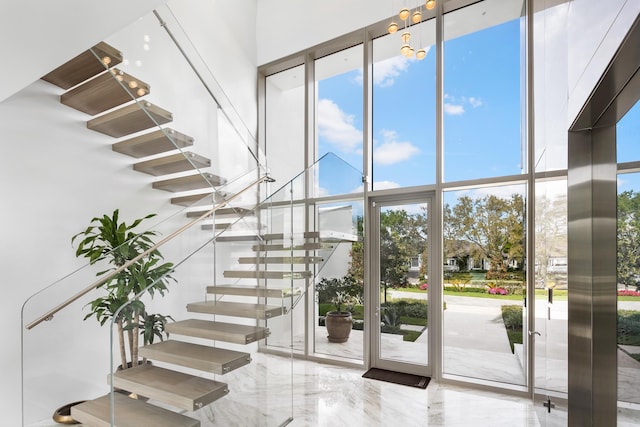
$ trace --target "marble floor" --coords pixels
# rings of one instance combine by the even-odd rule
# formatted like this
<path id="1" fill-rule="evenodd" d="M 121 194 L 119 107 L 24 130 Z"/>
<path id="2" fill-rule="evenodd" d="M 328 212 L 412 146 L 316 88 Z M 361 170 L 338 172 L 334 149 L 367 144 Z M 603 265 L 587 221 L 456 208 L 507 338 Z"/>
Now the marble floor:
<path id="1" fill-rule="evenodd" d="M 539 426 L 544 427 L 567 426 L 566 413 L 559 408 L 550 414 L 527 399 L 432 381 L 426 390 L 403 386 L 362 378 L 363 369 L 341 367 L 254 352 L 251 364 L 216 379 L 229 383 L 230 394 L 198 411 L 186 414 L 200 420 L 203 427 L 225 426 L 252 427 L 289 425 L 294 426 L 383 426 L 397 424 L 410 427 L 431 426 L 502 426 L 516 427 Z M 445 368 L 448 373 L 515 384 L 524 383 L 524 372 L 518 354 L 511 354 L 503 327 L 494 321 L 500 308 L 489 300 L 475 302 L 470 306 L 463 300 L 450 299 L 445 317 Z M 317 327 L 315 353 L 351 358 L 362 359 L 364 332 L 354 330 L 348 342 L 343 344 L 328 343 L 324 327 Z M 427 344 L 427 330 L 417 343 L 403 342 L 399 335 L 383 334 L 382 347 L 385 354 L 415 361 L 424 360 Z M 550 359 L 540 363 L 547 370 L 542 373 L 556 381 L 558 387 L 566 383 L 566 347 L 556 345 L 561 339 L 550 339 L 551 346 L 543 350 L 548 356 L 557 353 L 557 363 L 551 365 Z M 638 387 L 636 361 L 619 360 L 622 372 L 620 396 L 625 391 L 637 394 Z M 621 409 L 618 415 L 618 427 L 640 426 L 640 413 Z M 32 426 L 45 427 L 59 426 L 48 419 Z M 564 336 L 567 331 L 557 325 L 550 329 Z M 487 364 L 486 360 L 499 361 L 500 369 L 489 369 L 496 364 Z M 563 314 L 567 308 L 557 304 L 557 308 Z"/>
<path id="2" fill-rule="evenodd" d="M 294 427 L 389 426 L 394 425 L 412 427 L 430 426 L 545 427 L 566 426 L 566 413 L 557 411 L 548 416 L 545 411 L 537 410 L 529 399 L 431 381 L 426 390 L 362 378 L 363 369 L 327 365 L 314 362 L 260 353 L 255 353 L 251 364 L 225 375 L 223 380 L 229 384 L 230 393 L 223 398 L 195 412 L 187 412 L 186 415 L 199 419 L 203 427 L 272 427 L 286 425 Z M 620 411 L 617 427 L 636 426 L 640 424 L 639 415 Z M 46 420 L 31 426 L 51 427 L 60 425 Z"/>
<path id="3" fill-rule="evenodd" d="M 493 427 L 540 426 L 532 404 L 528 400 L 504 395 L 439 384 L 432 381 L 426 390 L 362 378 L 364 370 L 326 365 L 259 353 L 254 355 L 253 369 L 239 369 L 235 376 L 225 376 L 231 391 L 227 396 L 196 412 L 185 414 L 200 419 L 203 427 L 215 426 L 236 427 L 278 426 L 287 423 L 291 427 L 328 426 L 377 426 L 398 425 L 415 427 L 424 426 L 489 426 Z M 269 393 L 260 387 L 256 387 L 254 373 L 268 371 Z M 60 426 L 48 420 L 32 426 L 45 427 Z"/>

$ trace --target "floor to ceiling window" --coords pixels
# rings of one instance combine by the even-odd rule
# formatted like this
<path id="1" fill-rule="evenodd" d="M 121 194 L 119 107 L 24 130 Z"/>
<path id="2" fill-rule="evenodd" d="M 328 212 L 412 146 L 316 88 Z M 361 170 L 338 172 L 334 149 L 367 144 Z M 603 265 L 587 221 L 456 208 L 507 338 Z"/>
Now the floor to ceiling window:
<path id="1" fill-rule="evenodd" d="M 271 175 L 276 181 L 280 187 L 300 173 L 305 168 L 304 147 L 305 134 L 304 130 L 305 114 L 305 86 L 304 82 L 305 66 L 301 65 L 268 76 L 265 80 L 265 99 L 266 103 L 265 138 L 267 166 Z"/>
<path id="2" fill-rule="evenodd" d="M 316 289 L 312 313 L 313 324 L 308 333 L 313 337 L 311 353 L 315 356 L 341 358 L 359 361 L 364 360 L 364 317 L 363 240 L 362 168 L 363 160 L 363 44 L 358 44 L 314 60 L 315 92 L 315 149 L 311 150 L 317 162 L 314 172 L 317 189 L 314 193 L 316 226 L 320 233 L 337 233 L 348 237 L 341 241 L 336 239 L 320 252 L 325 261 L 318 268 L 314 281 Z M 334 320 L 333 311 L 351 311 L 351 329 L 346 339 L 336 339 L 331 331 Z"/>
<path id="3" fill-rule="evenodd" d="M 482 187 L 444 193 L 444 245 L 443 250 L 444 270 L 443 363 L 443 373 L 446 374 L 518 385 L 525 385 L 527 368 L 522 338 L 526 330 L 523 313 L 526 281 L 525 260 L 525 186 L 521 184 L 487 188 Z"/>
<path id="4" fill-rule="evenodd" d="M 528 182 L 532 182 L 528 154 L 524 91 L 525 85 L 524 0 L 485 0 L 449 10 L 445 2 L 441 18 L 424 10 L 423 21 L 388 35 L 386 21 L 362 32 L 357 43 L 353 34 L 337 42 L 333 52 L 325 46 L 307 51 L 301 61 L 314 69 L 305 76 L 307 102 L 300 97 L 288 107 L 302 109 L 294 115 L 307 117 L 306 145 L 290 147 L 272 136 L 266 141 L 280 146 L 274 152 L 284 156 L 270 164 L 286 164 L 290 157 L 296 165 L 308 153 L 307 164 L 320 160 L 306 201 L 313 209 L 311 228 L 329 218 L 344 226 L 354 239 L 323 261 L 314 280 L 317 291 L 307 300 L 314 309 L 307 312 L 307 355 L 336 360 L 365 361 L 373 353 L 367 342 L 382 343 L 366 333 L 375 330 L 382 338 L 401 339 L 385 335 L 388 328 L 419 338 L 405 345 L 418 349 L 419 360 L 398 358 L 404 365 L 429 365 L 435 376 L 467 382 L 487 382 L 524 391 L 528 384 L 527 311 L 525 304 L 527 285 L 536 286 L 526 267 L 535 263 L 527 252 L 527 232 L 535 223 L 527 214 Z M 403 262 L 395 253 L 387 258 L 381 249 L 377 266 L 385 266 L 394 259 L 400 276 L 366 284 L 365 272 L 371 260 L 365 257 L 372 244 L 362 238 L 369 221 L 362 197 L 364 191 L 368 202 L 384 201 L 396 210 L 410 212 L 406 206 L 423 203 L 410 194 L 428 194 L 433 226 L 423 237 L 434 247 L 428 258 L 439 260 L 427 269 L 426 254 L 418 251 Z M 347 342 L 337 343 L 327 338 L 326 320 L 333 303 L 323 291 L 334 284 L 356 294 L 348 302 L 352 308 L 353 328 Z M 365 304 L 357 286 L 380 294 L 381 325 L 368 326 Z M 563 249 L 555 244 L 556 236 L 543 233 L 545 264 L 562 269 Z M 403 304 L 401 300 L 420 300 L 419 310 L 430 304 L 428 314 L 393 316 L 384 304 Z M 408 58 L 400 53 L 404 31 L 409 32 L 414 54 Z M 384 227 L 375 231 L 381 248 L 387 244 Z M 436 19 L 442 19 L 443 35 L 438 37 Z M 358 169 L 364 170 L 361 182 L 353 185 Z M 283 132 L 284 121 L 279 119 L 273 132 Z M 379 214 L 385 221 L 390 211 L 380 208 Z M 266 109 L 279 108 L 266 98 Z M 344 170 L 323 164 L 350 165 Z M 421 60 L 414 55 L 421 48 L 425 53 Z M 433 302 L 442 297 L 442 308 Z M 442 57 L 442 72 L 437 68 Z"/>
<path id="5" fill-rule="evenodd" d="M 417 59 L 416 55 L 409 58 L 401 54 L 400 49 L 402 42 L 400 38 L 404 30 L 373 39 L 373 68 L 372 73 L 373 87 L 372 92 L 373 104 L 372 165 L 371 170 L 373 190 L 379 190 L 429 184 L 434 184 L 436 180 L 436 160 L 435 156 L 436 144 L 436 86 L 435 19 L 431 19 L 406 30 L 415 49 L 424 51 L 424 57 Z"/>
<path id="6" fill-rule="evenodd" d="M 523 98 L 523 29 L 523 0 L 498 1 L 493 0 L 480 2 L 444 15 L 444 182 L 520 174 L 526 170 L 526 148 L 521 115 L 524 110 Z"/>
<path id="7" fill-rule="evenodd" d="M 617 159 L 619 170 L 617 185 L 618 190 L 617 203 L 617 341 L 618 363 L 618 402 L 623 408 L 635 404 L 640 404 L 640 236 L 640 174 L 637 167 L 640 161 L 640 148 L 637 143 L 640 133 L 640 101 L 616 125 Z"/>

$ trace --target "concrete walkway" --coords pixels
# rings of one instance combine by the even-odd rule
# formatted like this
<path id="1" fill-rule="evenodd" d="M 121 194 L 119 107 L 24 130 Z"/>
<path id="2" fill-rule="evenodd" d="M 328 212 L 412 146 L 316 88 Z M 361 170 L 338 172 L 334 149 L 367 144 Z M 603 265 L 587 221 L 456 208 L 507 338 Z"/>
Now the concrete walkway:
<path id="1" fill-rule="evenodd" d="M 445 295 L 443 348 L 444 373 L 520 385 L 525 385 L 524 350 L 522 345 L 517 346 L 515 354 L 511 352 L 508 339 L 501 315 L 501 305 L 522 305 L 520 301 L 486 298 L 479 298 Z M 536 386 L 566 393 L 568 364 L 567 329 L 567 301 L 556 301 L 547 308 L 546 301 L 538 299 L 536 307 L 536 330 L 542 334 L 536 339 Z M 400 335 L 382 334 L 382 353 L 387 357 L 406 361 L 425 362 L 427 353 L 428 329 L 414 342 L 404 342 Z M 619 378 L 619 395 L 621 399 L 640 403 L 640 364 L 620 349 L 618 362 Z M 353 331 L 349 342 L 342 344 L 327 343 L 326 330 L 320 326 L 316 332 L 316 352 L 337 356 L 363 358 L 363 331 Z M 390 290 L 388 296 L 396 298 L 426 299 L 428 294 Z M 621 302 L 619 308 L 640 310 L 640 302 Z"/>

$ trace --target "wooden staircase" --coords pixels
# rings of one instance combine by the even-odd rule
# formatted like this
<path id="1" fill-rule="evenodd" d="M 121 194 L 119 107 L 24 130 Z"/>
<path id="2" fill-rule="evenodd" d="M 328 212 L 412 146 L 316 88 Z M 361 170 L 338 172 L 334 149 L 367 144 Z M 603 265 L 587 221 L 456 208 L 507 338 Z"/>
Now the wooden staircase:
<path id="1" fill-rule="evenodd" d="M 194 152 L 183 150 L 194 145 L 194 138 L 168 127 L 160 127 L 173 121 L 173 113 L 144 99 L 152 91 L 149 84 L 115 67 L 123 61 L 122 53 L 106 43 L 101 42 L 41 78 L 65 90 L 59 99 L 62 104 L 91 116 L 86 121 L 87 129 L 118 139 L 112 145 L 112 151 L 137 159 L 132 165 L 133 170 L 160 178 L 152 184 L 152 188 L 174 193 L 170 203 L 186 207 L 201 200 L 210 205 L 222 201 L 226 194 L 218 192 L 214 188 L 226 184 L 226 179 L 205 170 L 211 167 L 211 160 Z M 268 337 L 268 329 L 264 327 L 229 323 L 200 319 L 192 319 L 169 324 L 166 330 L 174 336 L 210 340 L 211 346 L 173 339 L 139 348 L 140 356 L 153 362 L 108 375 L 107 381 L 118 389 L 148 398 L 148 401 L 133 399 L 122 393 L 114 393 L 116 425 L 121 426 L 200 426 L 200 421 L 152 403 L 159 402 L 182 411 L 195 411 L 227 395 L 229 391 L 227 384 L 206 376 L 222 375 L 251 363 L 250 352 L 232 350 L 213 343 L 250 344 Z M 258 304 L 226 303 L 216 304 L 189 304 L 187 311 L 211 316 L 224 312 L 226 316 L 265 318 L 283 314 L 282 304 L 262 307 Z M 108 394 L 72 407 L 72 417 L 87 426 L 110 426 L 111 396 Z M 247 209 L 227 210 L 220 215 L 228 217 L 246 214 Z M 202 371 L 202 375 L 187 373 L 182 369 Z M 183 195 L 179 193 L 195 191 L 199 193 Z"/>
<path id="2" fill-rule="evenodd" d="M 145 358 L 151 363 L 109 374 L 106 382 L 127 393 L 114 393 L 115 421 L 118 426 L 199 427 L 199 420 L 179 412 L 193 412 L 207 406 L 230 393 L 228 385 L 217 378 L 248 365 L 252 361 L 250 351 L 237 351 L 256 347 L 242 347 L 267 339 L 270 333 L 268 326 L 270 320 L 289 313 L 295 300 L 299 298 L 314 277 L 314 267 L 325 261 L 320 252 L 329 250 L 340 241 L 353 242 L 356 236 L 327 232 L 314 232 L 291 236 L 280 234 L 261 234 L 257 228 L 253 232 L 219 237 L 216 242 L 245 246 L 253 255 L 237 257 L 238 270 L 224 270 L 223 277 L 237 280 L 231 284 L 214 284 L 206 287 L 205 300 L 186 304 L 186 311 L 192 318 L 169 323 L 165 328 L 172 338 L 139 348 L 139 356 Z M 148 84 L 114 67 L 122 61 L 122 54 L 105 43 L 99 43 L 90 51 L 85 52 L 42 78 L 67 90 L 60 98 L 63 104 L 93 116 L 87 120 L 87 128 L 120 140 L 112 144 L 112 151 L 137 159 L 132 167 L 136 171 L 161 178 L 151 184 L 153 188 L 173 193 L 198 191 L 198 194 L 174 194 L 170 203 L 182 206 L 191 206 L 195 203 L 210 205 L 221 201 L 226 195 L 214 190 L 227 181 L 213 173 L 199 170 L 211 166 L 210 160 L 193 152 L 177 152 L 194 144 L 194 139 L 171 128 L 157 126 L 170 123 L 173 119 L 172 113 L 143 99 L 152 90 Z M 110 426 L 111 396 L 108 394 L 72 407 L 72 417 L 86 426 Z M 241 208 L 225 209 L 216 212 L 214 221 L 252 214 L 249 210 Z M 188 213 L 189 217 L 204 215 L 205 210 L 199 209 Z M 128 397 L 128 393 L 147 397 L 148 401 Z M 170 175 L 190 172 L 194 174 L 175 177 Z"/>
<path id="3" fill-rule="evenodd" d="M 120 140 L 112 144 L 112 151 L 141 160 L 132 165 L 133 170 L 162 178 L 152 183 L 152 188 L 175 193 L 197 190 L 202 194 L 189 195 L 189 199 L 174 198 L 177 204 L 183 204 L 195 198 L 215 194 L 214 188 L 226 184 L 226 179 L 205 170 L 211 167 L 211 160 L 194 152 L 182 150 L 194 144 L 194 139 L 169 127 L 158 128 L 173 121 L 173 113 L 144 99 L 152 91 L 149 84 L 115 67 L 123 61 L 122 53 L 106 43 L 101 42 L 41 78 L 66 90 L 60 97 L 61 103 L 91 116 L 86 123 L 86 128 Z M 175 177 L 171 175 L 192 171 L 190 175 Z"/>

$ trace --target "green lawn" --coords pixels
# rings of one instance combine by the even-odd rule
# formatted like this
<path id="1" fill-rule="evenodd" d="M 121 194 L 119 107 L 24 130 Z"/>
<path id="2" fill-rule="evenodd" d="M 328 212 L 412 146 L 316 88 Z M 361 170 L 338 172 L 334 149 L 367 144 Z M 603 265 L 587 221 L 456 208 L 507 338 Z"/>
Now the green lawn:
<path id="1" fill-rule="evenodd" d="M 487 298 L 507 300 L 523 300 L 523 295 L 493 295 L 483 291 L 479 292 L 472 292 L 468 291 L 460 292 L 452 290 L 445 290 L 443 295 L 459 296 L 477 298 Z M 554 290 L 554 300 L 561 301 L 567 301 L 568 290 Z M 406 288 L 398 288 L 397 291 L 417 293 L 425 293 L 427 292 L 416 287 L 408 287 Z M 537 299 L 546 299 L 546 291 L 543 289 L 536 289 L 535 293 Z M 619 301 L 640 301 L 640 297 L 628 297 L 619 297 Z"/>

